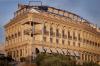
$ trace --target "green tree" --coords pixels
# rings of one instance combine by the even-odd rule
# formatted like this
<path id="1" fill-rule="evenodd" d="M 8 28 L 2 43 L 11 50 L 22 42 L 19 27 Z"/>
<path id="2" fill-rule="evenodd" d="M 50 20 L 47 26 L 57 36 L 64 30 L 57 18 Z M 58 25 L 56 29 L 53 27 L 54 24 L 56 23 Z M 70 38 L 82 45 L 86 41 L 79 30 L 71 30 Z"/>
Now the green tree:
<path id="1" fill-rule="evenodd" d="M 38 54 L 34 61 L 35 61 L 35 63 L 39 66 L 75 66 L 76 65 L 75 62 L 76 64 L 75 60 L 72 61 L 69 56 L 61 55 L 62 54 L 58 54 L 52 53 L 54 54 L 40 53 L 42 54 Z"/>
<path id="2" fill-rule="evenodd" d="M 84 61 L 83 66 L 100 66 L 100 65 L 96 64 L 98 63 L 90 62 L 85 62 Z"/>
<path id="3" fill-rule="evenodd" d="M 54 53 L 50 54 L 46 53 L 39 53 L 35 59 L 34 58 L 34 63 L 38 64 L 36 65 L 39 66 L 100 66 L 98 64 L 91 62 L 84 62 L 83 65 L 76 64 L 76 60 L 75 59 L 71 59 L 70 56 L 68 56 L 60 54 Z"/>

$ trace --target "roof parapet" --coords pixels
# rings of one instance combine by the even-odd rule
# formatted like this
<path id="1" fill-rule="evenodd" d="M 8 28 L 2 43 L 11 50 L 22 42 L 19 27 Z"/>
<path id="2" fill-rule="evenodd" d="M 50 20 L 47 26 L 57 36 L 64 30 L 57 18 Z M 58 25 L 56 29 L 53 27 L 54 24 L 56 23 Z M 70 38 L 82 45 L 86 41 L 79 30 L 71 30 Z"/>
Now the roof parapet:
<path id="1" fill-rule="evenodd" d="M 38 12 L 36 11 L 37 10 L 41 11 L 45 11 L 48 12 L 59 15 L 65 17 L 71 18 L 72 20 L 76 20 L 76 22 L 80 22 L 84 23 L 90 27 L 95 29 L 99 31 L 100 30 L 99 27 L 96 27 L 98 26 L 91 23 L 85 19 L 84 19 L 78 15 L 75 14 L 68 11 L 63 10 L 52 7 L 42 5 L 42 2 L 40 1 L 30 1 L 29 4 L 25 5 L 26 4 L 18 4 L 18 10 L 14 13 L 15 17 L 20 14 L 26 12 L 30 10 L 28 9 L 33 9 L 31 8 L 35 9 L 37 9 L 35 10 L 33 10 L 32 11 Z M 40 2 L 40 5 L 33 5 L 32 2 Z"/>

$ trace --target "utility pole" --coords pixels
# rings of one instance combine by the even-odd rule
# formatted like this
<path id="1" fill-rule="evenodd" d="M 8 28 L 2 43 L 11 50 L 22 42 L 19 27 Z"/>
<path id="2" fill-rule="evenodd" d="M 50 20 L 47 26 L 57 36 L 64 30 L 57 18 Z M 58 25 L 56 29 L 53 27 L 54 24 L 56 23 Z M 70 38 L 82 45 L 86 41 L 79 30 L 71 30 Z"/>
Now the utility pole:
<path id="1" fill-rule="evenodd" d="M 33 50 L 34 38 L 35 26 L 34 21 L 31 22 L 33 22 L 32 29 L 32 37 L 33 37 L 32 41 L 33 39 L 32 43 L 32 59 L 36 58 L 34 57 L 36 56 L 33 56 L 34 53 L 35 55 L 35 48 L 33 52 Z"/>
<path id="2" fill-rule="evenodd" d="M 44 37 L 43 39 L 44 35 L 44 22 L 41 24 L 43 25 L 42 30 L 42 49 L 44 49 Z"/>
<path id="3" fill-rule="evenodd" d="M 34 43 L 34 39 L 35 27 L 35 22 L 32 20 L 31 19 L 32 25 L 32 38 L 31 51 L 32 53 L 31 54 L 30 63 L 32 63 L 32 59 L 35 59 L 36 55 L 35 52 L 35 48 L 33 47 Z M 31 6 L 42 6 L 42 2 L 40 0 L 36 0 L 34 1 L 30 0 L 28 5 Z M 37 3 L 37 4 L 36 5 L 36 3 Z"/>

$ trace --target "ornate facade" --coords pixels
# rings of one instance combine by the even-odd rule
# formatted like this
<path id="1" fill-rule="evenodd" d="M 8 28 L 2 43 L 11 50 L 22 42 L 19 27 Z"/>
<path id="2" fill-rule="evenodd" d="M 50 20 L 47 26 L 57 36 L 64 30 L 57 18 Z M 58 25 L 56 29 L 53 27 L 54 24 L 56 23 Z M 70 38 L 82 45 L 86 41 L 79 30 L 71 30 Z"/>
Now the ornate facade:
<path id="1" fill-rule="evenodd" d="M 4 44 L 0 44 L 0 57 L 3 55 L 5 55 L 6 57 L 5 46 Z"/>
<path id="2" fill-rule="evenodd" d="M 4 26 L 5 28 L 6 39 L 5 42 L 5 49 L 8 55 L 11 55 L 14 59 L 18 60 L 22 57 L 34 56 L 35 57 L 37 53 L 43 52 L 50 53 L 56 53 L 68 55 L 72 58 L 74 58 L 81 61 L 92 61 L 97 62 L 95 61 L 100 61 L 100 28 L 99 28 L 93 24 L 92 24 L 86 20 L 77 15 L 67 11 L 54 8 L 55 7 L 44 6 L 40 6 L 22 5 L 20 4 L 17 11 L 14 14 L 14 18 L 10 20 L 10 22 Z"/>

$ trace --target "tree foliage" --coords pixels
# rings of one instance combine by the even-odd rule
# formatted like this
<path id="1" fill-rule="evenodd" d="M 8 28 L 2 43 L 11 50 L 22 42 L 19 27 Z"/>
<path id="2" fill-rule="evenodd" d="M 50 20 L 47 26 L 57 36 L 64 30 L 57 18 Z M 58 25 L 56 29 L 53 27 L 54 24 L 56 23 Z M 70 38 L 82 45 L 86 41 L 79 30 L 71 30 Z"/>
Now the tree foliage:
<path id="1" fill-rule="evenodd" d="M 85 62 L 84 61 L 83 66 L 100 66 L 100 65 L 97 64 L 93 62 Z"/>
<path id="2" fill-rule="evenodd" d="M 0 56 L 0 66 L 14 66 L 10 63 L 13 61 L 14 61 L 10 56 L 4 57 L 6 56 Z"/>
<path id="3" fill-rule="evenodd" d="M 34 61 L 37 65 L 38 66 L 100 66 L 98 64 L 91 62 L 84 62 L 83 65 L 76 64 L 76 60 L 70 58 L 70 56 L 66 56 L 61 54 L 54 54 L 56 53 L 50 54 L 45 53 L 42 53 L 38 54 L 36 58 L 35 57 Z"/>
<path id="4" fill-rule="evenodd" d="M 43 54 L 38 54 L 38 56 L 34 59 L 36 60 L 34 60 L 37 65 L 40 66 L 75 66 L 76 64 L 75 65 L 75 60 L 72 61 L 69 56 L 66 56 L 59 54 L 60 55 L 56 54 L 47 54 L 41 53 Z"/>

